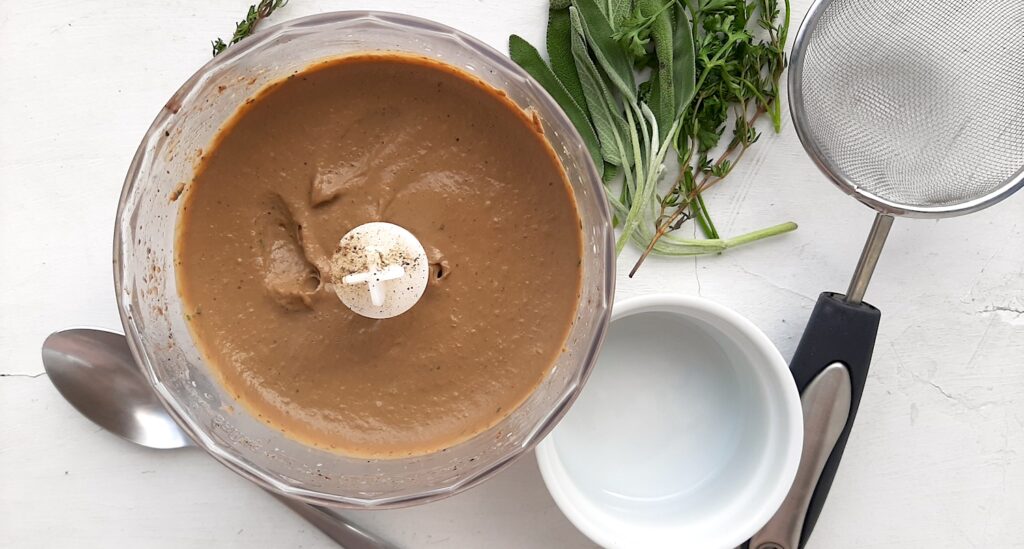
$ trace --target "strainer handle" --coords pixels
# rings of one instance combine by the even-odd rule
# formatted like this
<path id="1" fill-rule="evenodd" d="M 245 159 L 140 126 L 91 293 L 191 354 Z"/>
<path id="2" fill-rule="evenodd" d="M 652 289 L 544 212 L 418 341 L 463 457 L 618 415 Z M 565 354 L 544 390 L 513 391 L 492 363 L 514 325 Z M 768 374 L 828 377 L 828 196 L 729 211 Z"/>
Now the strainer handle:
<path id="1" fill-rule="evenodd" d="M 867 376 L 881 314 L 877 308 L 865 303 L 848 304 L 845 296 L 825 291 L 820 295 L 789 367 L 805 404 L 812 395 L 807 393 L 826 384 L 814 382 L 827 375 L 835 375 L 837 368 L 849 374 L 849 412 L 838 439 L 823 432 L 807 432 L 806 429 L 828 429 L 826 421 L 805 421 L 805 443 L 826 440 L 835 440 L 833 448 L 822 450 L 828 457 L 817 479 L 795 483 L 787 499 L 808 502 L 805 507 L 785 504 L 759 533 L 752 538 L 750 549 L 797 549 L 805 546 L 820 514 L 838 468 L 859 404 Z M 807 474 L 806 467 L 821 467 L 820 461 L 816 464 L 803 460 L 797 478 Z M 804 455 L 808 456 L 808 449 L 805 445 Z"/>

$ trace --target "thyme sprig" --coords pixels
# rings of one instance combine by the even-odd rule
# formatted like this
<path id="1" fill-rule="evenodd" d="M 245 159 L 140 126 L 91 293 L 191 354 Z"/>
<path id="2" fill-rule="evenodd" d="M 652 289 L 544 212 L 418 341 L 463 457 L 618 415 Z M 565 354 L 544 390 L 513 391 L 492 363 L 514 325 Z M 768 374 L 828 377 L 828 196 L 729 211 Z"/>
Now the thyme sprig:
<path id="1" fill-rule="evenodd" d="M 224 51 L 227 47 L 240 41 L 255 32 L 257 25 L 272 14 L 278 9 L 287 4 L 288 0 L 261 0 L 258 4 L 250 6 L 244 19 L 237 22 L 235 30 L 230 40 L 227 44 L 219 37 L 211 42 L 213 57 Z"/>

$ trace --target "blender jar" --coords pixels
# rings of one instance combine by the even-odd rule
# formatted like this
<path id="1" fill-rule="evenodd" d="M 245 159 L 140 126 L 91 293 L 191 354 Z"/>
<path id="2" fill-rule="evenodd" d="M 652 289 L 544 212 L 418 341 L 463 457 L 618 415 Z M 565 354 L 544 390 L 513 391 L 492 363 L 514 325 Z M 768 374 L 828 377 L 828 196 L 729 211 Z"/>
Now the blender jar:
<path id="1" fill-rule="evenodd" d="M 555 425 L 579 392 L 595 359 L 608 322 L 614 286 L 613 236 L 602 183 L 578 133 L 550 96 L 510 59 L 473 38 L 433 22 L 401 15 L 372 12 L 338 12 L 297 19 L 265 30 L 232 47 L 206 64 L 177 91 L 152 123 L 131 164 L 118 206 L 114 246 L 115 291 L 121 317 L 134 357 L 165 406 L 199 446 L 233 470 L 272 490 L 316 504 L 363 508 L 395 507 L 441 498 L 478 483 L 533 447 Z M 456 66 L 509 95 L 521 108 L 535 112 L 572 185 L 582 223 L 584 251 L 581 290 L 577 312 L 564 349 L 548 375 L 522 405 L 494 427 L 439 453 L 398 459 L 365 460 L 321 450 L 289 438 L 254 417 L 218 384 L 216 374 L 202 357 L 187 326 L 176 288 L 174 250 L 181 195 L 208 145 L 237 108 L 266 85 L 324 59 L 370 51 L 393 51 L 419 54 Z"/>

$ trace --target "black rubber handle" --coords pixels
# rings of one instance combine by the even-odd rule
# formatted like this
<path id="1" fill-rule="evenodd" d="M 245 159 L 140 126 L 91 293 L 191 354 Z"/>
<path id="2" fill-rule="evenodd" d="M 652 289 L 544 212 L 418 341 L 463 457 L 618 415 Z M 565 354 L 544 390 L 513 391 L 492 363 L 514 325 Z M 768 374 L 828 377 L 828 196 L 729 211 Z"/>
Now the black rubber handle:
<path id="1" fill-rule="evenodd" d="M 833 481 L 855 418 L 866 380 L 880 320 L 881 313 L 877 308 L 865 303 L 853 305 L 845 302 L 845 296 L 824 291 L 819 297 L 790 365 L 798 390 L 802 393 L 815 377 L 826 367 L 837 361 L 846 365 L 850 373 L 852 389 L 851 408 L 847 422 L 826 463 L 813 493 L 800 537 L 800 548 L 805 546 L 819 516 Z"/>

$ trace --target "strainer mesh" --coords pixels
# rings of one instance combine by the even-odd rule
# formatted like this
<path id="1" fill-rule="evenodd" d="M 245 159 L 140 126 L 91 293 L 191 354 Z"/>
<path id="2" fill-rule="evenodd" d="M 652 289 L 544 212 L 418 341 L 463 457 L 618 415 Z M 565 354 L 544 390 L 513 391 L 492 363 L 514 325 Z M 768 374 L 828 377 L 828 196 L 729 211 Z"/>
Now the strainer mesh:
<path id="1" fill-rule="evenodd" d="M 898 204 L 914 208 L 957 205 L 990 193 L 1024 167 L 1024 4 L 1018 0 L 951 1 L 947 0 L 832 0 L 826 7 L 807 37 L 801 87 L 805 137 L 815 144 L 822 161 L 859 189 Z"/>

